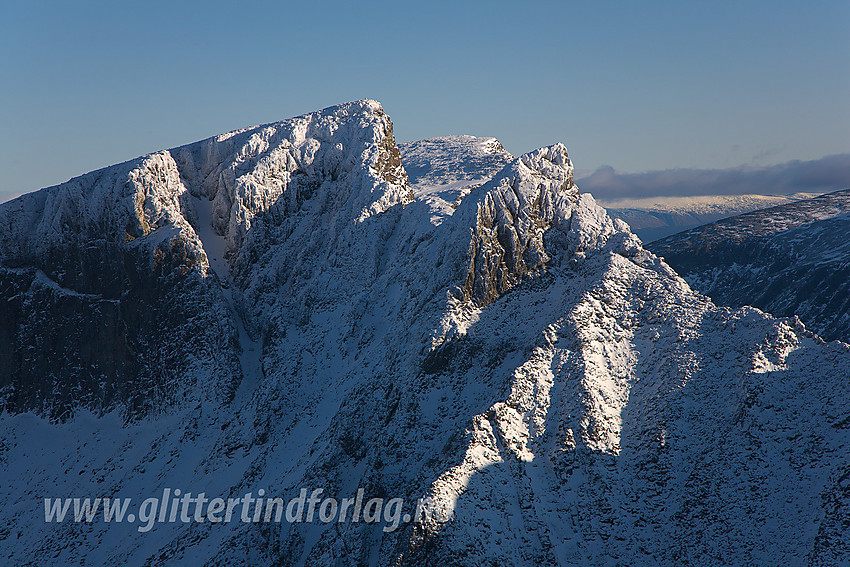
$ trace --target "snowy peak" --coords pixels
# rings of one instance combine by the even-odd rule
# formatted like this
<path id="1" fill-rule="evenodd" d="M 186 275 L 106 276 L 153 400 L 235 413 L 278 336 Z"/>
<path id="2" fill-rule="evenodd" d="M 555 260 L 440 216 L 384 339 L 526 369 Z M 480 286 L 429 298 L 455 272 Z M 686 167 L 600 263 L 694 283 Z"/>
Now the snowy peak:
<path id="1" fill-rule="evenodd" d="M 551 146 L 545 147 L 528 153 L 521 156 L 520 161 L 530 170 L 539 172 L 544 177 L 564 179 L 566 184 L 567 180 L 572 185 L 573 166 L 568 156 L 566 147 L 562 143 L 558 143 Z"/>
<path id="2" fill-rule="evenodd" d="M 473 185 L 481 182 L 494 174 L 510 162 L 513 158 L 495 138 L 461 135 L 430 138 L 398 145 L 412 185 L 418 190 L 430 187 L 465 184 Z"/>
<path id="3" fill-rule="evenodd" d="M 462 199 L 467 196 L 472 188 L 482 185 L 514 159 L 495 138 L 485 138 L 466 135 L 433 138 L 400 144 L 401 155 L 416 195 L 430 205 L 433 211 L 432 223 L 440 223 L 442 218 L 452 215 Z"/>
<path id="4" fill-rule="evenodd" d="M 569 207 L 578 197 L 578 189 L 572 182 L 573 169 L 565 148 L 561 143 L 522 155 L 506 166 L 487 183 L 472 193 L 484 196 L 484 212 L 486 216 L 508 222 L 518 219 L 530 220 L 534 219 L 542 225 L 549 225 L 554 219 L 560 224 L 567 222 L 571 213 Z"/>
<path id="5" fill-rule="evenodd" d="M 0 405 L 19 411 L 37 409 L 53 416 L 65 416 L 79 405 L 98 411 L 128 403 L 136 415 L 184 396 L 229 399 L 244 373 L 238 367 L 240 317 L 252 322 L 263 308 L 245 307 L 244 294 L 252 301 L 278 294 L 269 282 L 282 282 L 304 291 L 303 302 L 311 299 L 299 281 L 311 279 L 331 257 L 350 276 L 373 273 L 378 262 L 377 237 L 364 236 L 377 225 L 391 228 L 393 221 L 368 222 L 410 202 L 414 198 L 393 137 L 392 122 L 376 101 L 364 99 L 271 124 L 240 130 L 99 170 L 0 205 L 0 288 L 9 290 L 11 300 L 0 326 L 0 337 L 11 337 L 0 358 L 6 369 L 0 375 Z M 69 360 L 54 376 L 50 367 L 55 360 Z M 108 329 L 93 339 L 83 330 Z M 352 280 L 328 275 L 339 286 Z M 331 286 L 314 283 L 313 289 L 330 290 Z M 56 324 L 46 325 L 42 318 L 53 318 Z"/>
<path id="6" fill-rule="evenodd" d="M 226 133 L 200 142 L 152 154 L 77 177 L 65 183 L 23 196 L 0 206 L 0 218 L 4 227 L 0 235 L 0 253 L 5 258 L 29 252 L 40 257 L 59 241 L 77 240 L 83 235 L 131 242 L 165 225 L 186 229 L 194 215 L 188 197 L 206 197 L 214 202 L 212 223 L 217 232 L 227 236 L 230 248 L 237 248 L 249 229 L 255 215 L 267 211 L 283 196 L 289 212 L 295 212 L 327 180 L 340 180 L 333 196 L 323 195 L 336 212 L 358 222 L 396 205 L 408 202 L 413 198 L 393 135 L 393 124 L 377 101 L 363 100 L 335 106 L 284 121 Z"/>
<path id="7" fill-rule="evenodd" d="M 172 151 L 199 192 L 213 201 L 213 223 L 216 231 L 226 236 L 229 249 L 238 249 L 256 218 L 276 206 L 276 215 L 288 217 L 319 212 L 339 217 L 340 222 L 360 222 L 397 204 L 405 204 L 413 198 L 394 138 L 392 122 L 377 101 L 363 100 L 332 107 L 276 123 L 230 133 Z"/>
<path id="8" fill-rule="evenodd" d="M 556 144 L 523 155 L 506 166 L 488 182 L 475 190 L 461 203 L 457 215 L 462 220 L 473 207 L 476 214 L 474 234 L 470 249 L 470 265 L 463 288 L 464 297 L 484 306 L 518 283 L 525 277 L 542 271 L 550 260 L 551 252 L 563 249 L 570 255 L 601 243 L 614 231 L 613 224 L 602 209 L 588 196 L 580 199 L 578 187 L 573 183 L 573 167 L 564 144 Z"/>

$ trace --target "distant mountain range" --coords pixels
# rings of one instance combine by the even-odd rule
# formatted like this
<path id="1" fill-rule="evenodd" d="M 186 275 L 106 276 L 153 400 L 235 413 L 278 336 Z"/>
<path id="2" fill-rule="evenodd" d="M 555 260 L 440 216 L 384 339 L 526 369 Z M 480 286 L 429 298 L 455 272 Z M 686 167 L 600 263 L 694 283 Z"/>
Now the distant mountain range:
<path id="1" fill-rule="evenodd" d="M 436 566 L 641 565 L 664 566 L 841 565 L 850 562 L 850 345 L 825 342 L 794 319 L 778 319 L 757 309 L 717 307 L 574 184 L 572 161 L 560 143 L 513 158 L 493 138 L 445 137 L 396 146 L 392 123 L 378 102 L 363 99 L 268 125 L 246 128 L 99 170 L 0 205 L 0 563 L 11 565 L 282 566 Z M 248 515 L 230 522 L 163 520 L 141 534 L 138 521 L 45 522 L 44 497 L 149 499 L 170 489 L 228 499 L 263 494 L 288 500 L 314 488 L 334 497 L 428 498 L 430 515 L 408 517 L 394 530 L 366 521 L 265 522 Z M 714 250 L 738 237 L 718 233 Z"/>
<path id="2" fill-rule="evenodd" d="M 850 189 L 730 218 L 674 235 L 647 245 L 650 250 L 662 257 L 696 289 L 708 295 L 719 304 L 735 306 L 751 305 L 782 317 L 798 315 L 808 327 L 826 339 L 840 339 L 850 343 Z"/>
<path id="3" fill-rule="evenodd" d="M 613 218 L 618 218 L 627 222 L 632 230 L 646 243 L 702 225 L 726 218 L 769 207 L 790 203 L 804 199 L 815 197 L 819 193 L 796 193 L 791 195 L 759 195 L 755 194 L 733 195 L 715 195 L 680 197 L 655 197 L 612 201 L 598 200 L 599 204 L 603 206 Z"/>

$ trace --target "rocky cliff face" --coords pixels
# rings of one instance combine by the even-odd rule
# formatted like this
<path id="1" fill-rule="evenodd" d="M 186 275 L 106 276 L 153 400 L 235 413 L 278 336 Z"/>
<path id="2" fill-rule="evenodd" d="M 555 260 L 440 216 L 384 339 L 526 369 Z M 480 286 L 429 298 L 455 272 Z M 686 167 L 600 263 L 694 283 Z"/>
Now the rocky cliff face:
<path id="1" fill-rule="evenodd" d="M 43 286 L 55 294 L 36 308 L 42 319 L 106 320 L 106 310 L 94 310 L 92 273 L 117 278 L 117 302 L 146 286 L 159 286 L 158 304 L 174 330 L 139 329 L 174 347 L 180 366 L 161 370 L 186 395 L 122 425 L 126 397 L 92 404 L 75 367 L 48 348 L 40 356 L 81 385 L 67 396 L 68 420 L 58 423 L 41 406 L 11 406 L 0 420 L 0 484 L 6 495 L 0 553 L 14 564 L 228 565 L 248 561 L 253 565 L 503 565 L 646 564 L 669 565 L 835 564 L 849 557 L 847 467 L 850 346 L 823 342 L 794 321 L 774 319 L 754 309 L 720 309 L 691 287 L 573 184 L 571 161 L 560 143 L 513 159 L 470 138 L 446 139 L 413 152 L 422 163 L 457 163 L 410 185 L 394 142 L 389 119 L 374 101 L 359 101 L 283 122 L 232 133 L 92 174 L 91 190 L 47 189 L 0 207 L 1 244 L 7 305 L 25 304 Z M 369 495 L 412 500 L 429 495 L 440 512 L 389 532 L 365 523 L 163 523 L 143 535 L 130 523 L 44 524 L 40 498 L 47 496 L 155 497 L 167 486 L 228 497 L 260 490 L 287 499 L 310 487 L 343 499 L 363 487 Z M 69 207 L 90 211 L 116 251 L 134 250 L 132 268 L 153 266 L 143 283 L 70 264 L 62 273 L 37 242 L 72 242 L 76 257 L 85 258 L 97 231 L 45 220 L 63 190 Z M 31 319 L 18 317 L 1 336 L 3 353 L 37 352 L 46 343 L 16 338 Z M 61 394 L 41 372 L 29 378 L 13 373 L 6 382 L 13 395 L 32 380 L 43 382 L 47 398 Z M 466 161 L 483 153 L 507 164 L 479 169 Z M 111 353 L 94 337 L 92 360 L 111 360 Z M 156 346 L 130 342 L 143 361 Z M 132 173 L 148 162 L 162 164 L 150 174 Z M 116 385 L 140 375 L 109 373 Z M 140 318 L 135 303 L 118 306 Z M 32 407 L 42 416 L 18 413 Z"/>
<path id="2" fill-rule="evenodd" d="M 4 298 L 0 320 L 0 379 L 3 409 L 14 413 L 31 410 L 64 420 L 81 407 L 101 412 L 120 405 L 131 419 L 191 395 L 224 401 L 230 397 L 241 377 L 235 352 L 238 347 L 217 280 L 205 276 L 206 257 L 188 219 L 192 201 L 169 152 L 163 152 L 76 178 L 62 185 L 23 196 L 0 207 L 0 286 Z"/>
<path id="3" fill-rule="evenodd" d="M 243 308 L 242 293 L 259 302 L 254 271 L 260 255 L 275 255 L 289 278 L 300 274 L 290 266 L 323 260 L 312 255 L 347 237 L 348 221 L 361 222 L 413 197 L 392 136 L 392 124 L 376 103 L 357 103 L 271 125 L 232 133 L 101 170 L 18 199 L 0 208 L 0 285 L 8 299 L 0 331 L 3 340 L 0 382 L 9 411 L 44 410 L 53 417 L 66 417 L 79 407 L 102 411 L 121 405 L 134 417 L 187 396 L 227 400 L 242 379 L 235 309 L 250 323 L 254 336 L 264 327 Z M 239 285 L 235 296 L 220 289 L 234 279 Z M 300 281 L 276 282 L 305 291 Z M 349 258 L 351 264 L 368 263 L 368 257 Z M 212 250 L 205 250 L 200 233 L 205 232 Z"/>
<path id="4" fill-rule="evenodd" d="M 651 250 L 662 256 L 696 289 L 711 296 L 719 304 L 735 306 L 752 305 L 779 316 L 799 316 L 808 327 L 827 339 L 850 340 L 850 203 L 850 190 L 843 190 L 815 198 L 738 216 L 663 239 L 648 245 Z"/>

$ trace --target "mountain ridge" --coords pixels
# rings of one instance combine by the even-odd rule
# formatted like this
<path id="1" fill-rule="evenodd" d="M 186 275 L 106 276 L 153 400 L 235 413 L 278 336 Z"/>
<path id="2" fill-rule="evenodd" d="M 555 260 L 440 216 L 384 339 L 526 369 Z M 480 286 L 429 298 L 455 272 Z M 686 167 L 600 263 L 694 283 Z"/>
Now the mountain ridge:
<path id="1" fill-rule="evenodd" d="M 662 565 L 744 565 L 773 562 L 828 565 L 847 558 L 846 419 L 850 346 L 823 342 L 796 320 L 775 319 L 751 307 L 736 310 L 714 306 L 576 186 L 567 149 L 559 143 L 511 159 L 493 143 L 457 137 L 414 147 L 424 162 L 449 164 L 422 183 L 411 183 L 394 140 L 390 120 L 375 101 L 360 101 L 152 155 L 129 186 L 109 177 L 91 195 L 122 195 L 124 211 L 135 211 L 139 226 L 111 213 L 115 249 L 130 250 L 119 267 L 95 262 L 87 272 L 71 261 L 54 267 L 38 249 L 30 266 L 6 267 L 8 245 L 0 249 L 3 303 L 28 312 L 11 320 L 25 330 L 0 331 L 0 346 L 22 342 L 71 376 L 77 367 L 30 337 L 48 331 L 28 324 L 30 313 L 55 320 L 65 295 L 35 299 L 43 286 L 37 269 L 62 289 L 89 291 L 101 280 L 68 286 L 86 274 L 116 274 L 124 313 L 144 312 L 152 304 L 158 316 L 141 328 L 162 343 L 134 343 L 143 358 L 156 358 L 162 348 L 174 363 L 159 370 L 187 393 L 126 419 L 115 404 L 90 404 L 79 392 L 97 392 L 97 385 L 81 380 L 67 414 L 9 405 L 0 418 L 0 485 L 6 496 L 0 555 L 20 564 L 116 563 L 176 565 L 325 565 L 341 560 L 373 565 L 464 565 L 609 564 L 624 560 Z M 395 533 L 362 523 L 163 523 L 142 537 L 131 523 L 45 524 L 36 505 L 44 495 L 120 495 L 143 499 L 167 486 L 225 496 L 259 490 L 289 498 L 308 487 L 347 497 L 357 490 L 413 501 L 428 495 L 443 514 L 404 524 Z M 60 221 L 39 225 L 46 238 L 66 230 L 78 236 L 76 258 L 98 234 Z M 16 242 L 5 230 L 22 209 L 0 205 L 0 242 Z M 132 300 L 140 280 L 162 291 L 145 304 Z M 72 305 L 67 326 L 91 323 Z M 226 395 L 202 396 L 198 382 Z M 29 378 L 13 375 L 0 384 L 21 384 Z"/>
<path id="2" fill-rule="evenodd" d="M 813 198 L 820 193 L 798 193 L 790 195 L 768 195 L 754 194 L 732 195 L 706 195 L 686 197 L 651 197 L 639 199 L 599 200 L 611 216 L 626 221 L 634 232 L 645 242 L 651 242 L 702 225 L 707 224 L 726 218 L 803 199 Z"/>
<path id="3" fill-rule="evenodd" d="M 697 289 L 712 296 L 720 303 L 734 306 L 753 305 L 780 316 L 798 316 L 813 330 L 827 339 L 850 340 L 850 314 L 847 259 L 850 255 L 846 236 L 850 231 L 850 190 L 841 190 L 810 199 L 749 213 L 675 235 L 649 244 L 648 248 L 663 256 Z"/>

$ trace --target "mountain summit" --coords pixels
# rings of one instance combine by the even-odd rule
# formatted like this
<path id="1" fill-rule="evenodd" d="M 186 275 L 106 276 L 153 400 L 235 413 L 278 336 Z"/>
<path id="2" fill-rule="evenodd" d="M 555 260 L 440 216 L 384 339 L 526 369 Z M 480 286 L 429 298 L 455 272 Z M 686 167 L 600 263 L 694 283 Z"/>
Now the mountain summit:
<path id="1" fill-rule="evenodd" d="M 567 149 L 560 143 L 513 158 L 494 140 L 457 136 L 396 146 L 390 119 L 375 101 L 357 101 L 269 125 L 241 130 L 101 170 L 0 205 L 0 385 L 5 410 L 0 420 L 0 484 L 6 495 L 0 553 L 10 564 L 283 565 L 716 565 L 793 564 L 834 565 L 850 558 L 847 446 L 850 441 L 850 346 L 823 342 L 795 320 L 775 319 L 753 308 L 722 309 L 698 293 L 575 185 Z M 44 523 L 42 497 L 151 497 L 168 487 L 226 497 L 253 492 L 289 499 L 308 487 L 343 499 L 358 492 L 412 502 L 427 496 L 438 514 L 407 520 L 392 532 L 367 522 L 165 522 L 142 534 L 134 523 Z"/>

